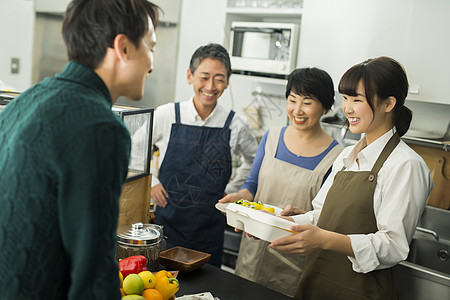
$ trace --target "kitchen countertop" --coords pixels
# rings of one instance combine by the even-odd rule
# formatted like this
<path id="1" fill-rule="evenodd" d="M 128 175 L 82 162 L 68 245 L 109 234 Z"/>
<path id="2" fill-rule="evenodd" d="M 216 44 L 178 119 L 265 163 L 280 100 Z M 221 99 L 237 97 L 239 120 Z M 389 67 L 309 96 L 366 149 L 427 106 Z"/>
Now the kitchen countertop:
<path id="1" fill-rule="evenodd" d="M 406 143 L 413 144 L 421 146 L 434 148 L 439 149 L 441 149 L 445 151 L 449 151 L 450 149 L 450 141 L 447 141 L 449 140 L 445 138 L 435 139 L 431 139 L 415 137 L 407 135 L 404 135 L 402 138 Z"/>
<path id="2" fill-rule="evenodd" d="M 450 123 L 447 129 L 447 133 L 438 134 L 435 132 L 429 132 L 411 128 L 409 130 L 405 135 L 400 138 L 407 143 L 421 146 L 434 148 L 439 149 L 446 151 L 450 151 L 450 136 L 449 132 L 450 128 Z M 344 137 L 343 135 L 346 130 L 345 130 L 343 121 L 335 117 L 328 117 L 321 120 L 321 124 L 328 133 L 334 138 L 335 138 L 345 146 L 353 145 L 358 141 L 360 137 L 354 135 L 350 132 L 346 132 L 348 137 Z M 339 136 L 334 136 L 337 134 Z"/>
<path id="3" fill-rule="evenodd" d="M 256 299 L 287 300 L 291 298 L 267 288 L 220 269 L 209 264 L 205 264 L 201 268 L 188 273 L 179 273 L 177 277 L 180 283 L 180 290 L 175 294 L 179 297 L 185 295 L 196 294 L 204 292 L 211 292 L 214 297 L 218 297 L 221 300 L 249 300 Z"/>

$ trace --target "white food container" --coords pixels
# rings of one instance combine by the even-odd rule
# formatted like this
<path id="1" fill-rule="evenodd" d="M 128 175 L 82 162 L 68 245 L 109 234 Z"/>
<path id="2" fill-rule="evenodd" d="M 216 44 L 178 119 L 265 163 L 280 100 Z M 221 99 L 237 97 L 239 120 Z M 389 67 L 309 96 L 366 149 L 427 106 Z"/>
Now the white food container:
<path id="1" fill-rule="evenodd" d="M 226 208 L 227 224 L 233 227 L 246 232 L 264 241 L 271 242 L 280 238 L 288 236 L 297 233 L 290 230 L 291 226 L 296 225 L 296 223 L 275 216 L 280 214 L 281 210 L 280 208 L 275 207 L 275 215 L 264 212 L 233 203 L 229 203 Z"/>

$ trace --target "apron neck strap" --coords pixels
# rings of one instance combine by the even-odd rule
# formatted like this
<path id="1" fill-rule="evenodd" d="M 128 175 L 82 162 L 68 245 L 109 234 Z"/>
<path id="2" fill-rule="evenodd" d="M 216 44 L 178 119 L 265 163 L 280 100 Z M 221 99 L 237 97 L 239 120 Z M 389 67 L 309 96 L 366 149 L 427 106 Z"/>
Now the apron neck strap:
<path id="1" fill-rule="evenodd" d="M 398 133 L 396 132 L 390 139 L 382 151 L 374 165 L 372 169 L 372 173 L 377 175 L 379 171 L 387 158 L 395 148 L 400 141 L 400 138 Z"/>
<path id="2" fill-rule="evenodd" d="M 180 124 L 181 123 L 180 116 L 180 103 L 178 102 L 176 102 L 174 108 L 175 106 L 175 118 L 176 124 Z M 229 114 L 225 123 L 224 128 L 229 128 L 230 125 L 233 118 L 235 114 L 235 113 L 232 109 Z"/>
<path id="3" fill-rule="evenodd" d="M 230 125 L 233 118 L 235 114 L 236 113 L 232 110 L 231 110 L 228 116 L 224 126 L 225 130 L 227 127 L 228 129 Z"/>
<path id="4" fill-rule="evenodd" d="M 181 123 L 180 118 L 180 104 L 181 103 L 177 102 L 175 104 L 175 115 L 176 123 L 179 124 Z"/>

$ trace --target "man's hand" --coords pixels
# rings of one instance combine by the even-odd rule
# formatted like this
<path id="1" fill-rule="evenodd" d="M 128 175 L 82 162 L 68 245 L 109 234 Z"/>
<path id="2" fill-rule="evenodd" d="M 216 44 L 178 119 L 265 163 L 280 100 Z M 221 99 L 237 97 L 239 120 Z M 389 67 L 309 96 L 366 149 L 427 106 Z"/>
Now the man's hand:
<path id="1" fill-rule="evenodd" d="M 286 205 L 281 213 L 281 216 L 289 216 L 303 214 L 307 212 L 303 210 L 302 210 L 297 207 L 295 207 L 289 204 L 290 205 Z"/>
<path id="2" fill-rule="evenodd" d="M 151 192 L 151 196 L 153 200 L 156 204 L 157 205 L 164 208 L 167 204 L 168 193 L 167 192 L 164 188 L 161 183 L 158 184 L 152 187 Z"/>
<path id="3" fill-rule="evenodd" d="M 241 199 L 240 195 L 237 193 L 231 193 L 233 194 L 228 194 L 224 196 L 224 197 L 219 200 L 220 203 L 227 203 L 236 201 Z"/>

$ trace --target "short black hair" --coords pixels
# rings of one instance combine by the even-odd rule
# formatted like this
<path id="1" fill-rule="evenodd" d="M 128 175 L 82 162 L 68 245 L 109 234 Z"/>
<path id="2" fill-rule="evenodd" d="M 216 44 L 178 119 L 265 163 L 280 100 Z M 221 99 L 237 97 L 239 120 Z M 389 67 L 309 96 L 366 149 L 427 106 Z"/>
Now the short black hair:
<path id="1" fill-rule="evenodd" d="M 291 92 L 300 95 L 313 97 L 320 101 L 322 105 L 327 111 L 330 110 L 334 102 L 335 91 L 332 79 L 326 71 L 316 68 L 299 68 L 292 71 L 288 78 L 288 83 L 287 83 L 285 95 L 287 99 Z"/>
<path id="2" fill-rule="evenodd" d="M 64 16 L 62 32 L 69 60 L 78 62 L 93 69 L 97 68 L 103 60 L 106 53 L 107 48 L 113 46 L 113 41 L 118 34 L 125 34 L 132 42 L 137 47 L 139 47 L 142 39 L 149 30 L 149 16 L 155 29 L 159 20 L 159 12 L 160 8 L 156 5 L 146 0 L 73 0 L 69 4 Z"/>
<path id="3" fill-rule="evenodd" d="M 228 53 L 226 49 L 222 45 L 214 43 L 210 43 L 206 45 L 199 47 L 194 53 L 191 58 L 190 63 L 189 69 L 192 74 L 194 74 L 194 72 L 200 64 L 203 59 L 208 58 L 218 60 L 223 63 L 227 71 L 227 78 L 229 78 L 232 72 L 230 58 Z"/>

